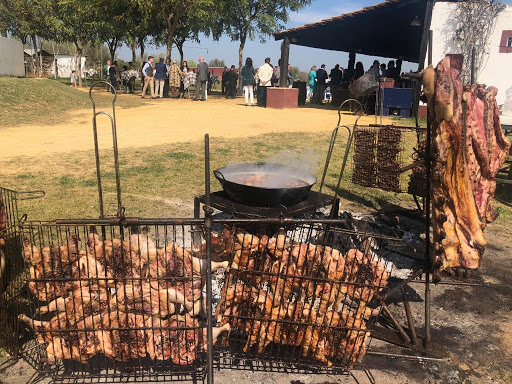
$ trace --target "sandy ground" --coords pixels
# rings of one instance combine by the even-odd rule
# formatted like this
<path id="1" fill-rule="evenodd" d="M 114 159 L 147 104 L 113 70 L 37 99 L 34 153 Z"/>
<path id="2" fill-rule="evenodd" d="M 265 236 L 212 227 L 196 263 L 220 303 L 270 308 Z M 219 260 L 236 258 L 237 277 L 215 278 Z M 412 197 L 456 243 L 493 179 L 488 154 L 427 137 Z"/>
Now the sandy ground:
<path id="1" fill-rule="evenodd" d="M 127 109 L 116 108 L 118 143 L 120 148 L 136 148 L 180 142 L 201 140 L 207 132 L 212 137 L 232 138 L 254 136 L 262 134 L 282 131 L 291 132 L 306 132 L 329 131 L 336 127 L 338 119 L 337 111 L 324 107 L 302 107 L 298 109 L 279 110 L 245 106 L 243 98 L 230 100 L 214 96 L 203 102 L 185 99 L 144 99 L 145 106 Z M 0 127 L 2 141 L 0 145 L 0 159 L 9 159 L 21 155 L 32 156 L 94 149 L 92 134 L 92 109 L 75 111 L 63 117 L 62 123 L 55 125 L 24 125 L 13 127 Z M 112 148 L 110 124 L 108 117 L 101 115 L 98 119 L 99 140 L 100 148 Z M 355 116 L 343 115 L 342 124 L 353 124 Z M 375 123 L 374 117 L 362 117 L 361 123 Z M 118 97 L 140 97 L 136 95 L 122 95 Z"/>

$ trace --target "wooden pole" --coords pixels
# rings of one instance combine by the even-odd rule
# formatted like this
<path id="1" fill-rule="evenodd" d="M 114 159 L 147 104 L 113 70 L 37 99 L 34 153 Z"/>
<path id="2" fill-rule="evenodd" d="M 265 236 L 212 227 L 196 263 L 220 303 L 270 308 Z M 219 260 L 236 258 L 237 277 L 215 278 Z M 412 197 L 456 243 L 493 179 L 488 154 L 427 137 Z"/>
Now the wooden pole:
<path id="1" fill-rule="evenodd" d="M 285 37 L 281 46 L 281 57 L 280 76 L 279 87 L 284 88 L 288 88 L 288 66 L 289 60 L 290 42 L 289 38 Z"/>

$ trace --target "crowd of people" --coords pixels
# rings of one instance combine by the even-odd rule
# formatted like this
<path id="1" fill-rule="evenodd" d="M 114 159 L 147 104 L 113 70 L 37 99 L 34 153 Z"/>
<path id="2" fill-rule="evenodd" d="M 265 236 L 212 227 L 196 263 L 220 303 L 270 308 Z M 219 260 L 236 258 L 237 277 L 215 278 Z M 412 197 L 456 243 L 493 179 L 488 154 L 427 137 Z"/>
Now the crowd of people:
<path id="1" fill-rule="evenodd" d="M 122 86 L 126 93 L 134 93 L 136 79 L 141 78 L 142 89 L 141 98 L 146 98 L 148 92 L 153 99 L 168 97 L 173 98 L 185 97 L 185 92 L 191 85 L 195 84 L 195 94 L 194 101 L 207 101 L 207 94 L 211 91 L 212 75 L 208 66 L 203 57 L 199 57 L 199 62 L 196 68 L 189 68 L 186 60 L 179 67 L 177 60 L 173 60 L 160 58 L 156 64 L 154 56 L 149 56 L 147 62 L 144 62 L 140 73 L 134 69 L 131 62 L 121 70 L 117 61 L 108 60 L 104 68 L 104 73 L 107 77 L 110 84 L 106 89 L 113 93 Z M 266 58 L 264 64 L 255 69 L 251 58 L 247 58 L 239 74 L 234 65 L 224 68 L 221 81 L 221 92 L 224 97 L 233 99 L 237 97 L 239 80 L 245 100 L 245 105 L 254 106 L 255 95 L 258 101 L 257 105 L 266 106 L 266 95 L 268 87 L 279 86 L 281 59 L 276 66 L 272 65 L 270 58 Z M 285 85 L 291 87 L 295 78 L 290 72 L 291 65 L 288 65 L 288 73 Z"/>
<path id="2" fill-rule="evenodd" d="M 367 73 L 374 75 L 377 82 L 382 78 L 390 78 L 396 80 L 400 78 L 400 71 L 395 64 L 394 60 L 389 61 L 386 67 L 385 63 L 380 64 L 378 60 L 375 60 L 369 70 L 365 72 L 362 62 L 357 62 L 354 69 L 345 69 L 337 63 L 328 75 L 325 64 L 322 64 L 318 70 L 316 66 L 311 67 L 308 77 L 308 97 L 311 103 L 318 104 L 322 104 L 325 91 L 327 86 L 346 87 L 351 83 L 358 79 Z M 401 62 L 398 63 L 401 67 Z"/>

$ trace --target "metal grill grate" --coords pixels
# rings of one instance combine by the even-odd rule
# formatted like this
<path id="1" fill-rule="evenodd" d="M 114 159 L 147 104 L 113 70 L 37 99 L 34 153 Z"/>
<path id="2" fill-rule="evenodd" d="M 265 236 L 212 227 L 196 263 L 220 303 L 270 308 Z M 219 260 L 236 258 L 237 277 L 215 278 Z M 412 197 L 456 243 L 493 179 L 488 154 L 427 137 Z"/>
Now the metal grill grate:
<path id="1" fill-rule="evenodd" d="M 295 367 L 306 366 L 324 369 L 331 367 L 342 368 L 353 367 L 365 356 L 370 334 L 366 323 L 380 313 L 380 307 L 374 298 L 386 285 L 392 266 L 372 252 L 372 246 L 385 240 L 377 236 L 368 238 L 363 242 L 354 232 L 323 228 L 322 226 L 304 226 L 283 228 L 274 237 L 269 237 L 263 227 L 257 225 L 250 232 L 245 225 L 243 232 L 237 233 L 234 249 L 235 253 L 225 277 L 220 300 L 215 312 L 218 325 L 230 324 L 232 329 L 229 339 L 225 338 L 223 352 L 242 357 L 246 360 L 280 362 Z"/>

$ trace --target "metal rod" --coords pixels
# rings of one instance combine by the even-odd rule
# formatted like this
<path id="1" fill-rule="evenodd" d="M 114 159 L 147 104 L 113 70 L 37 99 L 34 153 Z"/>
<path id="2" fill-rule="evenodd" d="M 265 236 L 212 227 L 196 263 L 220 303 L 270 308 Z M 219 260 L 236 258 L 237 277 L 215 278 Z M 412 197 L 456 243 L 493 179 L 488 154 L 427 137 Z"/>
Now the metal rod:
<path id="1" fill-rule="evenodd" d="M 383 310 L 389 318 L 390 322 L 391 321 L 402 338 L 406 343 L 410 343 L 412 341 L 411 340 L 398 321 L 391 312 L 387 306 L 384 302 L 382 302 Z"/>
<path id="2" fill-rule="evenodd" d="M 430 309 L 431 303 L 430 280 L 430 273 L 432 268 L 431 257 L 430 230 L 430 223 L 431 185 L 431 126 L 430 111 L 427 112 L 427 127 L 426 150 L 426 157 L 425 161 L 426 165 L 426 187 L 427 191 L 425 199 L 425 272 L 426 276 L 425 287 L 425 336 L 423 342 L 425 347 L 427 347 L 431 340 L 431 316 Z M 428 55 L 428 65 L 432 65 L 432 55 L 433 31 L 429 30 Z"/>
<path id="3" fill-rule="evenodd" d="M 212 222 L 211 217 L 213 212 L 210 205 L 211 201 L 210 190 L 210 163 L 209 140 L 209 135 L 205 133 L 205 194 L 206 198 L 205 217 L 206 247 L 207 273 L 206 281 L 207 315 L 207 339 L 208 343 L 207 354 L 207 384 L 214 384 L 213 369 L 213 325 L 212 290 L 212 281 L 211 258 L 211 238 Z"/>
<path id="4" fill-rule="evenodd" d="M 403 300 L 405 310 L 409 328 L 411 336 L 411 341 L 414 345 L 418 345 L 418 341 L 415 328 L 415 324 L 412 312 L 411 311 L 410 304 L 407 298 L 406 292 L 404 287 L 401 287 L 402 300 Z"/>
<path id="5" fill-rule="evenodd" d="M 382 356 L 398 358 L 403 358 L 422 361 L 420 360 L 435 361 L 443 361 L 446 359 L 438 358 L 426 357 L 420 356 L 416 356 L 401 354 L 390 353 L 373 351 L 369 351 L 368 350 L 367 355 L 371 355 Z"/>
<path id="6" fill-rule="evenodd" d="M 475 84 L 475 63 L 476 49 L 473 45 L 471 52 L 471 61 L 470 80 L 470 85 Z"/>

